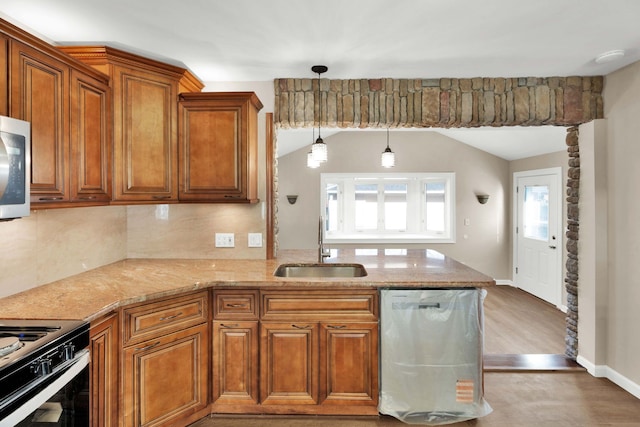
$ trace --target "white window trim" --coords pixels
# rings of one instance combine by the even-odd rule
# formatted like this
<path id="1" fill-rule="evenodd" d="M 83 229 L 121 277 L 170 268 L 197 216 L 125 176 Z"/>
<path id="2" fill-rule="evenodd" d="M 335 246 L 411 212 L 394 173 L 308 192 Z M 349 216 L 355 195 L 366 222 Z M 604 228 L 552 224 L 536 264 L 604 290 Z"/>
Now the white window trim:
<path id="1" fill-rule="evenodd" d="M 326 182 L 342 182 L 346 181 L 338 195 L 340 220 L 345 228 L 344 221 L 349 221 L 351 217 L 344 212 L 349 210 L 344 200 L 344 185 L 352 185 L 355 178 L 370 179 L 378 181 L 398 179 L 406 180 L 413 191 L 409 190 L 407 200 L 408 204 L 415 204 L 419 206 L 424 197 L 422 184 L 430 180 L 445 181 L 446 186 L 445 197 L 445 228 L 449 230 L 449 236 L 439 237 L 430 235 L 415 228 L 416 223 L 422 230 L 426 213 L 424 209 L 415 210 L 409 209 L 408 231 L 396 232 L 362 233 L 358 232 L 348 233 L 342 232 L 338 235 L 331 232 L 325 232 L 324 242 L 328 243 L 341 244 L 366 244 L 387 243 L 410 244 L 433 243 L 456 243 L 456 219 L 455 172 L 440 172 L 437 173 L 322 173 L 320 181 L 320 202 L 322 217 L 326 211 Z M 346 225 L 346 229 L 353 228 L 352 225 Z"/>

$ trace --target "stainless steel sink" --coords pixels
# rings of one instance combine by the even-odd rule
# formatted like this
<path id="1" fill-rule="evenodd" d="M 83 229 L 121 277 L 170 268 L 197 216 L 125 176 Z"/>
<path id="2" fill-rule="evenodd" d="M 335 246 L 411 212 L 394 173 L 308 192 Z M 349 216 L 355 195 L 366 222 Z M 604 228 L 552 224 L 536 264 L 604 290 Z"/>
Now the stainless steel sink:
<path id="1" fill-rule="evenodd" d="M 360 264 L 336 264 L 329 263 L 325 264 L 315 263 L 306 264 L 302 263 L 294 263 L 290 264 L 282 264 L 274 271 L 274 276 L 281 277 L 305 277 L 310 278 L 315 277 L 319 278 L 362 277 L 367 276 L 367 272 L 364 266 Z"/>

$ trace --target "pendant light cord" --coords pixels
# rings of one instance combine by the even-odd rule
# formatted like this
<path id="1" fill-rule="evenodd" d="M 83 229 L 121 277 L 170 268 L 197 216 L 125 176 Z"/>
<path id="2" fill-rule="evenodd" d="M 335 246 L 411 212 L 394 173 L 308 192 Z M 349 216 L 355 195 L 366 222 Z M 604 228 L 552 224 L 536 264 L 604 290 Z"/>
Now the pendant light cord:
<path id="1" fill-rule="evenodd" d="M 321 93 L 320 88 L 321 73 L 319 71 L 318 73 L 318 105 L 319 109 L 318 126 L 319 129 L 318 138 L 321 139 L 320 130 L 321 125 L 322 109 Z"/>

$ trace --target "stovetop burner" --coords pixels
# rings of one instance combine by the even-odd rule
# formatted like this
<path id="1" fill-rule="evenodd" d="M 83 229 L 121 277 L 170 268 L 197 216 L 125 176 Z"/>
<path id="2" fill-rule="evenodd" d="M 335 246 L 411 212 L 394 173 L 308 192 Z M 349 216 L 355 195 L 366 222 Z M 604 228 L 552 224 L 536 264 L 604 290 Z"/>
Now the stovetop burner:
<path id="1" fill-rule="evenodd" d="M 47 325 L 40 326 L 36 325 L 28 326 L 9 326 L 0 324 L 0 338 L 9 337 L 14 337 L 24 342 L 27 341 L 32 342 L 44 337 L 49 333 L 57 331 L 62 328 L 59 326 L 45 326 Z"/>
<path id="2" fill-rule="evenodd" d="M 19 339 L 15 337 L 0 337 L 0 357 L 7 355 L 19 349 L 22 345 Z"/>

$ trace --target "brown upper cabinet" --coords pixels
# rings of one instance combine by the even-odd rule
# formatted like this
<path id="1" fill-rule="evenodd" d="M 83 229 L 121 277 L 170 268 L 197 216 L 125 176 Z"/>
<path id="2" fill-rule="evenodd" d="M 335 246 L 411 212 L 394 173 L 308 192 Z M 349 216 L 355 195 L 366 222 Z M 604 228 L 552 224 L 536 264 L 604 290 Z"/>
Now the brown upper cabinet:
<path id="1" fill-rule="evenodd" d="M 0 115 L 5 115 L 6 117 L 9 113 L 8 103 L 9 97 L 9 91 L 8 87 L 9 83 L 9 72 L 8 74 L 9 60 L 8 56 L 9 48 L 9 38 L 0 33 L 0 104 Z"/>
<path id="2" fill-rule="evenodd" d="M 12 39 L 10 45 L 10 85 L 10 116 L 31 122 L 31 148 L 32 152 L 31 167 L 31 203 L 66 202 L 70 201 L 68 174 L 65 158 L 69 151 L 69 79 L 70 69 L 68 65 L 36 49 Z"/>
<path id="3" fill-rule="evenodd" d="M 31 122 L 31 204 L 34 209 L 42 208 L 107 204 L 110 200 L 110 136 L 108 124 L 109 110 L 109 98 L 108 77 L 75 60 L 47 43 L 0 19 L 0 67 L 7 72 L 0 77 L 0 90 L 5 95 L 0 103 L 0 113 Z"/>
<path id="4" fill-rule="evenodd" d="M 71 85 L 70 108 L 71 113 L 70 128 L 70 156 L 74 160 L 70 162 L 70 177 L 71 201 L 78 202 L 100 202 L 109 203 L 111 199 L 111 161 L 110 104 L 110 92 L 107 84 L 92 77 L 71 69 Z"/>
<path id="5" fill-rule="evenodd" d="M 199 91 L 203 85 L 185 69 L 146 58 L 106 46 L 60 46 L 60 50 L 110 76 L 113 104 L 113 192 L 112 203 L 145 203 L 174 202 L 178 201 L 177 110 L 178 93 L 182 90 Z"/>
<path id="6" fill-rule="evenodd" d="M 219 93 L 184 93 L 180 95 L 179 108 L 179 175 L 180 179 L 179 196 L 180 201 L 250 203 L 258 202 L 257 175 L 257 115 L 263 105 L 253 92 L 221 92 Z"/>

